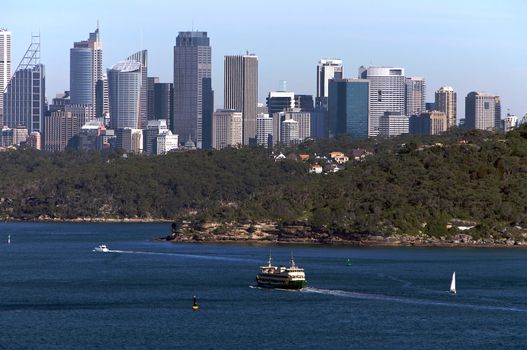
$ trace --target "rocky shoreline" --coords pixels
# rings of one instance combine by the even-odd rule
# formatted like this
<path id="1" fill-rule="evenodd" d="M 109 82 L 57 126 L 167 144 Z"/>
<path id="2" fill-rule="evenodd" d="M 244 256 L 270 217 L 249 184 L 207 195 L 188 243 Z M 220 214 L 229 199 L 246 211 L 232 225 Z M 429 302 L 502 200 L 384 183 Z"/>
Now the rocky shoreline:
<path id="1" fill-rule="evenodd" d="M 407 235 L 394 235 L 387 237 L 369 234 L 340 233 L 332 234 L 303 225 L 281 225 L 271 222 L 251 224 L 229 224 L 209 223 L 203 224 L 199 227 L 194 227 L 188 222 L 172 224 L 172 234 L 163 239 L 167 241 L 181 243 L 233 243 L 256 244 L 295 244 L 318 245 L 333 245 L 393 247 L 487 247 L 491 248 L 502 247 L 527 247 L 527 239 L 517 240 L 510 238 L 491 238 L 475 239 L 468 234 L 459 233 L 450 237 L 433 237 L 423 234 L 417 236 Z"/>

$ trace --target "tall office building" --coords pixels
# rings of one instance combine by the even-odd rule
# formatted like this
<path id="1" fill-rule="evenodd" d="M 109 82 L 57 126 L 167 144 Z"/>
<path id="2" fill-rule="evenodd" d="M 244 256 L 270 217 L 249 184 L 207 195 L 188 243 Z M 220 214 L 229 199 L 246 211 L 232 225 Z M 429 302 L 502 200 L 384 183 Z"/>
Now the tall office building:
<path id="1" fill-rule="evenodd" d="M 409 126 L 409 133 L 415 135 L 436 135 L 445 132 L 447 129 L 447 118 L 445 112 L 433 111 L 428 112 L 424 112 L 419 115 L 415 115 L 410 117 Z"/>
<path id="2" fill-rule="evenodd" d="M 11 44 L 11 33 L 5 29 L 0 28 L 0 128 L 3 124 L 3 93 L 6 88 L 8 83 L 11 78 L 11 53 L 12 49 Z"/>
<path id="3" fill-rule="evenodd" d="M 268 95 L 267 100 L 267 104 L 268 114 L 272 116 L 275 113 L 290 109 L 295 108 L 295 96 L 294 92 L 280 91 L 271 91 Z"/>
<path id="4" fill-rule="evenodd" d="M 148 50 L 141 50 L 128 57 L 127 61 L 137 62 L 141 64 L 141 74 L 140 97 L 140 108 L 139 127 L 142 129 L 146 128 L 148 121 L 149 116 L 148 115 Z"/>
<path id="5" fill-rule="evenodd" d="M 318 62 L 317 68 L 317 87 L 316 106 L 323 108 L 327 110 L 328 99 L 329 93 L 329 81 L 332 79 L 343 79 L 343 64 L 342 60 L 338 59 L 323 59 Z"/>
<path id="6" fill-rule="evenodd" d="M 444 86 L 435 92 L 435 102 L 434 104 L 435 110 L 446 113 L 447 118 L 447 126 L 449 129 L 457 125 L 457 94 L 452 87 L 448 86 Z"/>
<path id="7" fill-rule="evenodd" d="M 212 89 L 212 82 L 211 78 L 204 78 L 202 82 L 202 147 L 204 149 L 212 149 L 212 128 L 214 108 L 214 92 Z"/>
<path id="8" fill-rule="evenodd" d="M 314 110 L 314 106 L 313 97 L 312 95 L 300 94 L 295 94 L 294 97 L 295 104 L 295 108 L 307 112 L 313 112 Z"/>
<path id="9" fill-rule="evenodd" d="M 27 128 L 29 133 L 36 131 L 43 132 L 43 121 L 45 110 L 45 71 L 44 66 L 40 62 L 40 36 L 32 36 L 32 41 L 23 58 L 7 86 L 3 96 L 4 120 L 4 124 L 11 128 L 22 126 Z"/>
<path id="10" fill-rule="evenodd" d="M 155 101 L 155 97 L 154 90 L 155 84 L 159 84 L 159 78 L 157 77 L 147 77 L 147 116 L 148 120 L 151 120 L 156 119 L 154 116 Z"/>
<path id="11" fill-rule="evenodd" d="M 170 122 L 173 110 L 173 83 L 155 83 L 153 91 L 153 119 L 157 120 L 162 119 Z"/>
<path id="12" fill-rule="evenodd" d="M 79 134 L 81 125 L 79 122 L 79 118 L 70 112 L 58 111 L 46 116 L 45 119 L 45 135 L 44 139 L 45 143 L 45 150 L 49 152 L 58 152 L 65 151 L 68 146 L 72 146 L 71 143 L 73 137 Z"/>
<path id="13" fill-rule="evenodd" d="M 111 126 L 115 130 L 125 128 L 141 129 L 141 120 L 141 109 L 142 71 L 142 63 L 135 61 L 123 61 L 118 63 L 108 70 L 108 79 Z"/>
<path id="14" fill-rule="evenodd" d="M 414 115 L 418 115 L 426 111 L 426 85 L 424 77 L 407 77 L 405 83 L 406 105 L 406 115 L 409 116 Z"/>
<path id="15" fill-rule="evenodd" d="M 212 146 L 216 149 L 221 149 L 229 146 L 234 147 L 242 145 L 243 140 L 242 113 L 235 110 L 218 110 L 213 114 L 212 131 Z"/>
<path id="16" fill-rule="evenodd" d="M 203 96 L 203 85 L 204 79 L 211 78 L 211 51 L 210 40 L 205 32 L 191 31 L 193 32 L 180 32 L 176 40 L 176 45 L 174 48 L 174 113 L 172 127 L 174 132 L 179 135 L 181 140 L 186 140 L 189 138 L 194 141 L 198 148 L 202 148 Z"/>
<path id="17" fill-rule="evenodd" d="M 380 119 L 379 131 L 379 135 L 389 138 L 409 133 L 409 117 L 398 113 L 386 112 Z"/>
<path id="18" fill-rule="evenodd" d="M 501 105 L 499 97 L 482 92 L 470 92 L 465 99 L 465 127 L 468 129 L 475 129 L 488 130 L 499 129 L 501 126 Z"/>
<path id="19" fill-rule="evenodd" d="M 96 118 L 109 119 L 109 108 L 108 85 L 108 81 L 107 74 L 103 74 L 101 79 L 96 83 Z"/>
<path id="20" fill-rule="evenodd" d="M 103 54 L 102 45 L 99 34 L 98 27 L 94 32 L 89 34 L 88 40 L 73 43 L 74 47 L 70 49 L 70 92 L 72 104 L 88 104 L 94 106 L 95 110 L 97 109 L 96 104 L 97 100 L 96 95 L 96 90 L 97 82 L 103 78 Z"/>
<path id="21" fill-rule="evenodd" d="M 363 66 L 359 68 L 359 78 L 370 80 L 370 115 L 369 136 L 377 136 L 379 132 L 379 119 L 386 112 L 397 112 L 403 114 L 405 113 L 405 73 L 403 68 L 381 67 L 365 67 Z"/>
<path id="22" fill-rule="evenodd" d="M 243 120 L 243 144 L 247 145 L 255 142 L 256 134 L 256 125 L 258 94 L 258 57 L 254 55 L 225 56 L 224 63 L 224 108 L 235 110 L 242 112 Z"/>
<path id="23" fill-rule="evenodd" d="M 143 152 L 148 155 L 153 155 L 157 154 L 157 137 L 162 133 L 168 131 L 167 120 L 149 120 L 147 124 L 147 128 L 143 130 L 143 141 L 144 143 L 143 148 Z"/>
<path id="24" fill-rule="evenodd" d="M 371 121 L 371 100 L 370 95 L 373 91 L 370 87 L 370 81 L 362 79 L 342 79 L 330 81 L 329 87 L 328 118 L 328 129 L 330 138 L 342 134 L 347 134 L 354 138 L 367 138 L 371 129 L 370 125 Z"/>

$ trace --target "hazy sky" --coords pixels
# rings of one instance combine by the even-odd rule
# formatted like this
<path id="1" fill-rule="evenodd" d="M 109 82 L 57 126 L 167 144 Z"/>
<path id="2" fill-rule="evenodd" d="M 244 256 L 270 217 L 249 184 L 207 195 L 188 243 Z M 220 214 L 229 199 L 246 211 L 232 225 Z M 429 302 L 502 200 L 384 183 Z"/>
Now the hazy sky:
<path id="1" fill-rule="evenodd" d="M 0 7 L 0 27 L 7 27 L 13 34 L 13 70 L 29 45 L 31 33 L 42 33 L 42 62 L 46 65 L 48 98 L 69 88 L 69 50 L 73 42 L 86 39 L 99 19 L 104 51 L 104 66 L 109 67 L 141 48 L 149 50 L 149 76 L 159 76 L 162 82 L 172 82 L 173 47 L 178 32 L 192 29 L 207 31 L 211 40 L 213 56 L 213 83 L 217 108 L 223 103 L 223 55 L 242 54 L 247 50 L 259 56 L 260 101 L 264 102 L 267 91 L 277 89 L 280 80 L 286 80 L 292 92 L 314 94 L 316 90 L 316 64 L 320 58 L 331 57 L 344 59 L 344 76 L 356 78 L 359 65 L 399 66 L 406 69 L 407 75 L 424 76 L 427 81 L 427 101 L 433 101 L 434 91 L 442 85 L 452 85 L 458 93 L 460 116 L 464 116 L 464 98 L 469 91 L 479 90 L 502 96 L 504 116 L 508 109 L 520 117 L 527 113 L 527 0 L 407 0 L 401 1 L 385 0 L 365 1 L 343 0 L 322 1 L 296 0 L 186 0 L 105 0 L 76 1 L 48 0 L 2 0 Z"/>

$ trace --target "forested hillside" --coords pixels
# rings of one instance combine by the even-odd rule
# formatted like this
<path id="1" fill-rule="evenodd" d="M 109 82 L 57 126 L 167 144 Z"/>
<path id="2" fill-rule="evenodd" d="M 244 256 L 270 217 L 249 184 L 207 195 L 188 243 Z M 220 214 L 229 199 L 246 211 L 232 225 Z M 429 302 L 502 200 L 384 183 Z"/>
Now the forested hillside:
<path id="1" fill-rule="evenodd" d="M 506 135 L 483 132 L 456 133 L 430 138 L 403 137 L 389 140 L 369 140 L 355 143 L 346 138 L 317 143 L 310 142 L 286 151 L 321 155 L 331 151 L 349 152 L 358 146 L 374 152 L 362 162 L 351 162 L 339 173 L 322 175 L 308 174 L 309 163 L 290 160 L 275 162 L 265 149 L 251 148 L 175 153 L 159 157 L 123 157 L 118 154 L 93 154 L 75 153 L 49 154 L 27 150 L 0 153 L 0 215 L 7 218 L 22 219 L 54 218 L 69 219 L 80 217 L 185 219 L 196 223 L 215 222 L 245 222 L 268 221 L 286 223 L 300 223 L 325 232 L 344 234 L 378 234 L 386 236 L 396 233 L 415 234 L 422 232 L 434 235 L 447 235 L 447 223 L 453 219 L 477 222 L 476 232 L 484 235 L 527 226 L 527 128 L 520 128 Z"/>

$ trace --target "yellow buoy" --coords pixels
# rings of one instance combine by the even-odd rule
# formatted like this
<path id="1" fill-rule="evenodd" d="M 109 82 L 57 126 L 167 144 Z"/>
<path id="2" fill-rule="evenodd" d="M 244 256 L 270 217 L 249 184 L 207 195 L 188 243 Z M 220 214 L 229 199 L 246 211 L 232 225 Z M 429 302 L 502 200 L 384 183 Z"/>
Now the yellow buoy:
<path id="1" fill-rule="evenodd" d="M 197 311 L 199 308 L 198 304 L 197 306 L 196 295 L 195 297 L 194 295 L 193 300 L 192 310 Z"/>

